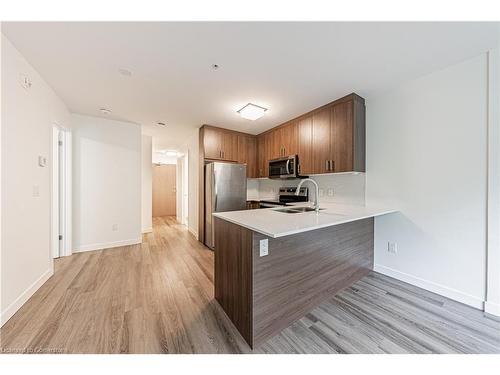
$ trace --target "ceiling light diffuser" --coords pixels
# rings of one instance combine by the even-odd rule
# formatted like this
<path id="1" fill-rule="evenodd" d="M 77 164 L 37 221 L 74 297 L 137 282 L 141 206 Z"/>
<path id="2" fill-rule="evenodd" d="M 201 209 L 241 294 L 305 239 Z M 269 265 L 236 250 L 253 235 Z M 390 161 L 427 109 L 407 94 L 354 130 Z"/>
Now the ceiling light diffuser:
<path id="1" fill-rule="evenodd" d="M 240 115 L 243 118 L 254 121 L 262 117 L 267 110 L 268 109 L 251 103 L 249 103 L 246 105 L 238 111 L 237 111 Z"/>

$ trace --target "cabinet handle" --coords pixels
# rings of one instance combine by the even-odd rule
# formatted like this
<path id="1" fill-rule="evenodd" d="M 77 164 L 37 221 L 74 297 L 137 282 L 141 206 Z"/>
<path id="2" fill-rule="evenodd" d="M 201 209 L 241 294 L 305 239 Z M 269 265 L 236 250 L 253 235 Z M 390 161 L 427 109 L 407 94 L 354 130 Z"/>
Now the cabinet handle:
<path id="1" fill-rule="evenodd" d="M 329 171 L 329 167 L 330 163 L 329 162 L 331 161 L 327 160 L 326 159 L 325 164 L 326 171 Z"/>
<path id="2" fill-rule="evenodd" d="M 335 170 L 335 165 L 334 160 L 332 160 L 330 161 L 331 165 L 331 169 L 333 173 Z"/>

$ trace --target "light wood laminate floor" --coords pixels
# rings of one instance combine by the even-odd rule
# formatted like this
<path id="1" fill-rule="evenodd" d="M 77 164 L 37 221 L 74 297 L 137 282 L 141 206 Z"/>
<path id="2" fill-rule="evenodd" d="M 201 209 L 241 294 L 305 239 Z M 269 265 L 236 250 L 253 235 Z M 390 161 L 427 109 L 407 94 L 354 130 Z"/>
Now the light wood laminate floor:
<path id="1" fill-rule="evenodd" d="M 184 226 L 178 224 L 172 217 L 154 219 L 154 232 L 144 236 L 144 244 L 82 253 L 56 260 L 55 273 L 15 315 L 0 329 L 2 352 L 79 353 L 247 353 L 251 351 L 213 298 L 213 253 L 196 241 Z M 288 328 L 253 351 L 257 353 L 500 353 L 500 322 L 484 316 L 483 312 L 376 273 L 371 274 L 325 302 Z"/>

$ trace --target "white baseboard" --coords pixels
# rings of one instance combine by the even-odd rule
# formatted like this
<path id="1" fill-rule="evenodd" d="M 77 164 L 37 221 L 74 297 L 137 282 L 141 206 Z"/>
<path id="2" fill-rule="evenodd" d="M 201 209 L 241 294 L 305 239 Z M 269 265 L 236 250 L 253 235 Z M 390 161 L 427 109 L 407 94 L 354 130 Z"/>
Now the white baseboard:
<path id="1" fill-rule="evenodd" d="M 149 233 L 153 232 L 153 228 L 152 227 L 148 228 L 142 229 L 142 234 Z"/>
<path id="2" fill-rule="evenodd" d="M 74 249 L 73 250 L 74 254 L 76 252 L 81 252 L 98 250 L 111 248 L 130 245 L 134 245 L 137 244 L 142 243 L 142 238 L 134 238 L 136 239 L 131 239 L 127 240 L 110 242 L 85 245 L 80 246 Z"/>
<path id="3" fill-rule="evenodd" d="M 3 311 L 1 312 L 0 323 L 0 327 L 4 325 L 28 300 L 53 274 L 53 267 L 52 267 L 46 271 L 31 285 L 13 302 Z"/>
<path id="4" fill-rule="evenodd" d="M 486 301 L 485 304 L 484 309 L 486 313 L 500 317 L 500 304 L 491 302 L 490 301 Z"/>
<path id="5" fill-rule="evenodd" d="M 484 301 L 480 298 L 470 295 L 449 287 L 402 272 L 379 264 L 374 264 L 374 271 L 408 283 L 424 289 L 462 303 L 481 310 L 484 310 Z"/>
<path id="6" fill-rule="evenodd" d="M 198 233 L 197 231 L 193 229 L 188 226 L 188 230 L 197 240 L 198 238 Z"/>

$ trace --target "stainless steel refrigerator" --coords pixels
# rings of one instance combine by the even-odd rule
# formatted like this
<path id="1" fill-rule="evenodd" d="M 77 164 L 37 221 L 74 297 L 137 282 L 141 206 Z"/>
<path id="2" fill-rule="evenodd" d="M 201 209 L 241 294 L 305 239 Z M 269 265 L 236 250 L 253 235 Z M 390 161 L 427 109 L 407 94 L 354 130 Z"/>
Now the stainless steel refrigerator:
<path id="1" fill-rule="evenodd" d="M 205 244 L 213 250 L 215 237 L 212 213 L 229 211 L 242 210 L 246 209 L 247 190 L 246 169 L 246 165 L 230 163 L 213 162 L 205 165 Z"/>

